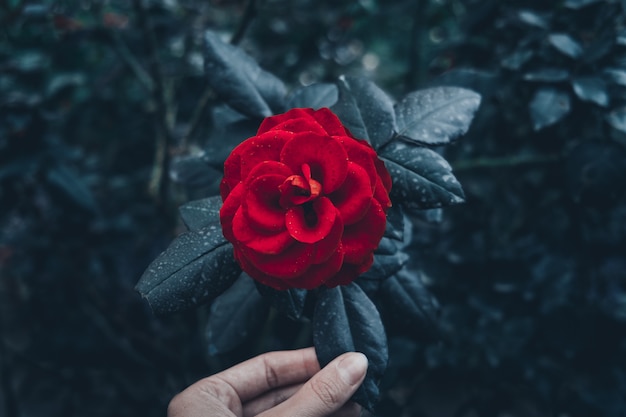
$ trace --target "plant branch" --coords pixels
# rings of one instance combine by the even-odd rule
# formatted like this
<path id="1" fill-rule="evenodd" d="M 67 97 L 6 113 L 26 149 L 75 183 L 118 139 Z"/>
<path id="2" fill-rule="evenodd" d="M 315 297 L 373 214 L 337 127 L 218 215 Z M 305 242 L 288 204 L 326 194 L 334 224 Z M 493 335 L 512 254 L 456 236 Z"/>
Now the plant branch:
<path id="1" fill-rule="evenodd" d="M 173 142 L 173 136 L 168 121 L 168 105 L 165 87 L 165 80 L 163 70 L 158 55 L 158 47 L 156 38 L 151 26 L 148 14 L 141 0 L 133 0 L 133 6 L 149 55 L 149 72 L 154 83 L 153 96 L 156 106 L 154 114 L 156 130 L 156 149 L 152 175 L 150 183 L 150 191 L 161 203 L 166 204 L 168 200 L 169 190 L 169 175 L 168 175 L 170 159 L 169 151 Z"/>
<path id="2" fill-rule="evenodd" d="M 423 0 L 416 0 L 415 5 L 413 23 L 410 33 L 409 43 L 408 64 L 408 68 L 405 81 L 407 90 L 411 91 L 417 88 L 422 78 L 422 67 L 421 63 L 423 58 L 421 53 L 423 36 L 423 28 L 425 23 L 424 14 L 424 4 Z"/>
<path id="3" fill-rule="evenodd" d="M 483 158 L 471 159 L 457 162 L 452 164 L 454 172 L 477 170 L 475 169 L 507 168 L 520 167 L 529 165 L 546 164 L 556 163 L 562 160 L 563 156 L 559 154 L 548 154 L 550 155 L 539 156 L 535 155 L 519 156 L 509 156 L 489 158 Z"/>
<path id="4" fill-rule="evenodd" d="M 150 75 L 146 72 L 132 52 L 130 50 L 120 35 L 116 31 L 112 30 L 109 33 L 114 45 L 115 50 L 120 57 L 128 66 L 142 86 L 150 93 L 153 93 L 155 87 L 154 82 Z"/>
<path id="5" fill-rule="evenodd" d="M 230 41 L 231 45 L 238 45 L 241 41 L 250 25 L 257 14 L 257 9 L 256 0 L 248 0 L 248 2 L 245 9 L 241 20 L 237 28 Z"/>
<path id="6" fill-rule="evenodd" d="M 182 137 L 181 141 L 180 146 L 183 150 L 187 147 L 189 140 L 195 133 L 199 126 L 205 112 L 208 107 L 210 102 L 215 98 L 214 90 L 209 86 L 204 92 L 200 98 L 194 110 L 190 121 L 189 126 L 186 132 Z"/>

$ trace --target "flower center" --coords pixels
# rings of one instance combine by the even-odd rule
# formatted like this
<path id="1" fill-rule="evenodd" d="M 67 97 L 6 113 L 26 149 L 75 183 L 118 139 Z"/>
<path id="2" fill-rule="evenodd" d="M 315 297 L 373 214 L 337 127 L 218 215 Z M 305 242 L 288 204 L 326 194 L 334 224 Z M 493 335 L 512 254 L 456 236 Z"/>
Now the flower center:
<path id="1" fill-rule="evenodd" d="M 302 171 L 302 175 L 292 175 L 286 178 L 284 182 L 279 187 L 280 195 L 280 205 L 285 208 L 287 208 L 306 203 L 316 199 L 320 195 L 322 188 L 321 184 L 311 177 L 311 167 L 307 164 L 303 164 L 301 168 Z"/>

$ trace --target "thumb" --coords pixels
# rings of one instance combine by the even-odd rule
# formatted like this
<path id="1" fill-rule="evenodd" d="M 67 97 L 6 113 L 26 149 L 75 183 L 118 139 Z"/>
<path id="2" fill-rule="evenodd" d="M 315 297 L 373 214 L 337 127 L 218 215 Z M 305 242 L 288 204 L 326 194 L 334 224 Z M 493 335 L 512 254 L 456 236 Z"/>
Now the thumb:
<path id="1" fill-rule="evenodd" d="M 340 409 L 352 396 L 364 380 L 368 365 L 367 356 L 357 352 L 349 352 L 337 357 L 315 375 L 295 394 L 287 400 L 271 410 L 272 416 L 284 416 L 319 417 L 327 416 Z"/>

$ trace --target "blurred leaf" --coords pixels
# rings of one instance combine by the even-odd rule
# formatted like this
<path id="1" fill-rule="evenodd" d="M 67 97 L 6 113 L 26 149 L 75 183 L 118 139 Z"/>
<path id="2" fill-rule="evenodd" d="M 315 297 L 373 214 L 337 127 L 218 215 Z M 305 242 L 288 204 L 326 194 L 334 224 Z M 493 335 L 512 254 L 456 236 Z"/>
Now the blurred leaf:
<path id="1" fill-rule="evenodd" d="M 254 60 L 239 48 L 223 42 L 217 34 L 210 31 L 205 31 L 205 68 L 208 81 L 211 86 L 221 97 L 228 104 L 240 112 L 251 117 L 266 117 L 284 111 L 285 103 L 286 89 L 283 82 L 268 72 L 262 70 Z"/>
<path id="2" fill-rule="evenodd" d="M 346 286 L 337 287 L 330 289 L 320 289 L 313 319 L 313 339 L 319 363 L 323 368 L 336 357 L 346 352 L 354 351 L 361 352 L 367 356 L 369 363 L 366 378 L 355 394 L 351 399 L 371 411 L 379 398 L 379 390 L 378 386 L 387 365 L 388 359 L 387 341 L 384 328 L 379 314 L 375 306 L 367 296 L 354 282 Z"/>
<path id="3" fill-rule="evenodd" d="M 447 86 L 460 87 L 475 91 L 484 96 L 490 96 L 498 87 L 499 80 L 497 75 L 492 72 L 485 71 L 467 68 L 458 68 L 446 72 L 435 79 L 434 85 L 439 86 Z"/>
<path id="4" fill-rule="evenodd" d="M 222 206 L 222 201 L 220 195 L 189 202 L 179 207 L 179 212 L 183 221 L 188 229 L 191 231 L 198 231 L 203 228 L 219 223 L 220 220 L 219 213 Z"/>
<path id="5" fill-rule="evenodd" d="M 560 33 L 555 33 L 548 36 L 549 43 L 559 51 L 564 54 L 574 59 L 578 58 L 583 54 L 583 50 L 579 43 L 574 40 L 573 38 L 566 34 Z"/>
<path id="6" fill-rule="evenodd" d="M 574 79 L 572 82 L 573 88 L 577 96 L 582 100 L 592 102 L 606 108 L 609 103 L 609 96 L 607 90 L 607 85 L 605 81 L 598 77 L 580 77 Z"/>
<path id="7" fill-rule="evenodd" d="M 621 107 L 615 109 L 609 113 L 606 117 L 607 122 L 614 128 L 622 132 L 626 133 L 626 107 Z"/>
<path id="8" fill-rule="evenodd" d="M 385 145 L 392 137 L 396 127 L 395 116 L 391 99 L 378 87 L 372 82 L 364 78 L 360 78 L 341 76 L 337 83 L 339 91 L 339 100 L 331 109 L 356 138 L 368 140 L 374 148 L 378 149 Z"/>
<path id="9" fill-rule="evenodd" d="M 308 293 L 306 290 L 300 289 L 276 290 L 272 288 L 256 282 L 257 289 L 261 295 L 269 301 L 270 305 L 293 320 L 298 320 L 301 318 L 305 304 L 306 298 Z"/>
<path id="10" fill-rule="evenodd" d="M 569 79 L 570 75 L 569 71 L 559 68 L 544 68 L 538 70 L 525 73 L 523 77 L 525 81 L 542 82 L 557 82 L 564 81 Z"/>
<path id="11" fill-rule="evenodd" d="M 466 133 L 477 110 L 481 101 L 480 95 L 467 89 L 456 87 L 435 87 L 408 94 L 401 102 L 396 105 L 396 113 L 398 128 L 398 136 L 408 140 L 430 145 L 444 144 Z"/>
<path id="12" fill-rule="evenodd" d="M 222 236 L 220 223 L 214 223 L 201 229 L 184 233 L 176 238 L 165 251 L 158 256 L 148 267 L 136 285 L 136 289 L 148 300 L 155 314 L 162 315 L 190 308 L 212 300 L 228 288 L 241 273 L 240 269 L 233 256 L 232 245 Z"/>
<path id="13" fill-rule="evenodd" d="M 567 0 L 564 2 L 564 6 L 571 9 L 580 9 L 584 7 L 592 4 L 597 3 L 602 0 Z"/>
<path id="14" fill-rule="evenodd" d="M 387 167 L 393 179 L 393 187 L 390 194 L 393 201 L 412 209 L 420 209 L 435 208 L 464 202 L 464 194 L 461 186 L 452 173 L 452 169 L 448 162 L 438 154 L 430 149 L 398 141 L 394 141 L 383 149 L 380 155 L 385 161 Z"/>
<path id="15" fill-rule="evenodd" d="M 76 204 L 90 211 L 96 211 L 97 204 L 89 188 L 84 182 L 82 177 L 71 169 L 63 165 L 52 167 L 47 173 L 47 179 L 50 184 L 58 188 Z"/>
<path id="16" fill-rule="evenodd" d="M 329 108 L 337 103 L 339 94 L 337 86 L 338 85 L 326 83 L 318 83 L 307 86 L 298 88 L 291 92 L 287 100 L 287 108 L 308 108 L 319 109 L 324 107 Z"/>
<path id="17" fill-rule="evenodd" d="M 543 29 L 548 29 L 548 23 L 546 19 L 538 14 L 532 11 L 528 10 L 520 10 L 517 14 L 519 20 L 526 24 Z"/>
<path id="18" fill-rule="evenodd" d="M 568 114 L 571 110 L 570 96 L 565 92 L 549 88 L 542 88 L 537 91 L 529 105 L 530 113 L 533 123 L 534 130 L 540 130 L 556 123 Z"/>
<path id="19" fill-rule="evenodd" d="M 626 86 L 626 70 L 619 68 L 607 68 L 604 72 L 613 82 L 621 86 Z"/>
<path id="20" fill-rule="evenodd" d="M 257 291 L 253 279 L 243 273 L 229 289 L 215 299 L 211 306 L 206 331 L 209 355 L 216 355 L 226 353 L 240 346 L 255 334 L 259 332 L 268 315 L 269 309 L 268 305 Z"/>

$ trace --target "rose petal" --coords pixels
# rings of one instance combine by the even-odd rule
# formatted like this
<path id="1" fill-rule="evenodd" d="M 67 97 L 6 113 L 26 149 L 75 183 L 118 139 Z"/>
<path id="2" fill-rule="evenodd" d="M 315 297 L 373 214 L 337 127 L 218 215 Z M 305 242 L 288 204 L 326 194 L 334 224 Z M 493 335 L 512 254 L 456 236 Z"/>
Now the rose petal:
<path id="1" fill-rule="evenodd" d="M 327 134 L 323 127 L 313 118 L 308 115 L 305 117 L 295 119 L 287 120 L 271 128 L 271 131 L 285 131 L 297 133 L 300 132 L 312 132 L 321 135 L 326 136 Z"/>
<path id="2" fill-rule="evenodd" d="M 275 255 L 267 255 L 242 246 L 244 256 L 258 269 L 264 273 L 274 277 L 286 279 L 293 278 L 302 274 L 311 265 L 313 252 L 314 250 L 312 245 L 303 244 L 296 242 L 287 249 Z"/>
<path id="3" fill-rule="evenodd" d="M 348 156 L 349 160 L 356 163 L 365 169 L 370 179 L 370 183 L 372 186 L 372 191 L 376 181 L 377 171 L 374 162 L 377 157 L 376 152 L 364 141 L 350 138 L 346 136 L 334 137 L 344 148 Z"/>
<path id="4" fill-rule="evenodd" d="M 247 247 L 261 254 L 268 255 L 273 255 L 285 252 L 291 246 L 296 242 L 294 241 L 286 230 L 276 233 L 261 232 L 251 227 L 249 220 L 246 216 L 242 207 L 236 211 L 236 213 L 233 219 L 232 226 L 233 234 L 236 240 Z"/>
<path id="5" fill-rule="evenodd" d="M 373 263 L 373 254 L 370 254 L 363 262 L 359 264 L 343 263 L 342 267 L 339 272 L 338 272 L 325 282 L 325 286 L 331 288 L 335 287 L 339 285 L 348 285 L 356 279 L 363 273 L 370 269 L 370 268 Z"/>
<path id="6" fill-rule="evenodd" d="M 234 178 L 245 181 L 250 172 L 259 164 L 268 161 L 279 161 L 281 151 L 286 143 L 293 137 L 293 133 L 289 132 L 279 131 L 275 132 L 271 131 L 248 139 L 243 142 L 235 148 L 225 162 L 225 178 L 229 179 Z M 239 175 L 235 172 L 239 169 Z"/>
<path id="7" fill-rule="evenodd" d="M 320 241 L 329 234 L 335 221 L 336 211 L 331 201 L 325 197 L 321 197 L 308 204 L 295 206 L 287 210 L 285 218 L 287 230 L 293 238 L 303 243 L 307 243 L 311 244 Z"/>
<path id="8" fill-rule="evenodd" d="M 337 251 L 341 244 L 341 239 L 343 234 L 344 228 L 343 222 L 337 210 L 334 223 L 328 235 L 323 239 L 315 243 L 315 251 L 313 257 L 312 264 L 318 264 L 324 262 Z M 341 249 L 342 253 L 343 249 Z"/>
<path id="9" fill-rule="evenodd" d="M 236 187 L 229 193 L 220 210 L 220 221 L 225 238 L 231 242 L 236 241 L 232 231 L 233 227 L 232 224 L 235 214 L 240 207 L 246 191 L 246 189 L 242 183 L 238 183 Z"/>
<path id="10" fill-rule="evenodd" d="M 244 212 L 253 227 L 261 231 L 274 232 L 285 229 L 285 210 L 281 207 L 280 202 L 281 194 L 278 187 L 284 182 L 284 175 L 276 174 L 266 174 L 258 177 L 251 181 L 243 203 Z"/>
<path id="11" fill-rule="evenodd" d="M 326 262 L 317 265 L 313 265 L 307 269 L 305 273 L 291 280 L 287 281 L 288 285 L 298 288 L 302 288 L 308 290 L 316 288 L 323 284 L 334 276 L 341 268 L 343 261 L 343 250 L 337 250 Z"/>
<path id="12" fill-rule="evenodd" d="M 372 190 L 369 177 L 365 169 L 353 162 L 348 162 L 348 171 L 345 181 L 339 189 L 328 196 L 339 211 L 342 219 L 345 225 L 353 224 L 360 220 L 366 213 L 370 205 L 372 194 Z"/>
<path id="13" fill-rule="evenodd" d="M 313 113 L 313 117 L 317 120 L 320 125 L 324 127 L 329 136 L 345 136 L 347 132 L 345 128 L 339 119 L 330 109 L 326 108 L 321 108 Z"/>
<path id="14" fill-rule="evenodd" d="M 269 161 L 264 161 L 256 165 L 250 172 L 244 182 L 245 186 L 249 186 L 252 181 L 259 177 L 263 175 L 270 174 L 281 175 L 283 179 L 293 174 L 290 168 L 286 165 L 280 162 L 271 160 Z"/>
<path id="15" fill-rule="evenodd" d="M 293 119 L 301 119 L 312 118 L 313 113 L 313 109 L 303 108 L 294 108 L 282 114 L 277 115 L 269 117 L 264 119 L 259 128 L 256 135 L 259 135 L 268 131 L 269 131 L 278 125 L 286 121 Z"/>
<path id="16" fill-rule="evenodd" d="M 261 283 L 277 290 L 283 290 L 291 288 L 291 287 L 287 285 L 285 281 L 269 275 L 261 271 L 257 268 L 244 256 L 237 258 L 242 270 L 246 272 L 251 277 Z"/>
<path id="17" fill-rule="evenodd" d="M 342 239 L 342 244 L 345 251 L 345 262 L 352 263 L 360 263 L 366 256 L 377 248 L 385 230 L 386 224 L 386 218 L 385 214 L 377 200 L 372 199 L 370 208 L 363 219 L 356 223 L 349 226 L 344 227 L 344 233 Z"/>
<path id="18" fill-rule="evenodd" d="M 313 178 L 321 183 L 323 188 L 323 192 L 327 194 L 332 192 L 341 186 L 347 174 L 347 163 L 348 155 L 340 143 L 330 137 L 318 135 L 313 133 L 306 132 L 304 133 L 295 134 L 293 139 L 286 143 L 281 152 L 280 157 L 280 161 L 286 164 L 294 171 L 300 170 L 304 164 L 308 164 L 311 169 Z"/>

